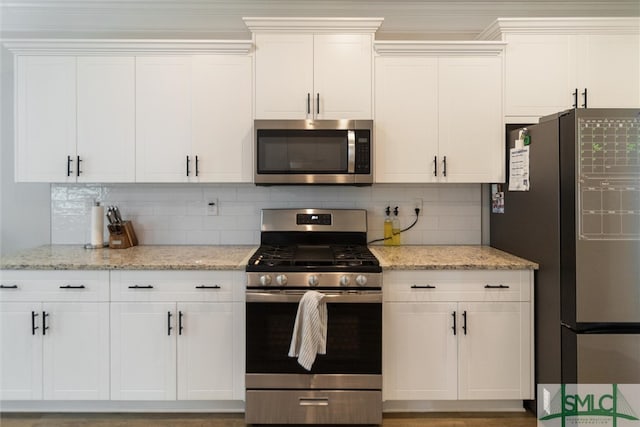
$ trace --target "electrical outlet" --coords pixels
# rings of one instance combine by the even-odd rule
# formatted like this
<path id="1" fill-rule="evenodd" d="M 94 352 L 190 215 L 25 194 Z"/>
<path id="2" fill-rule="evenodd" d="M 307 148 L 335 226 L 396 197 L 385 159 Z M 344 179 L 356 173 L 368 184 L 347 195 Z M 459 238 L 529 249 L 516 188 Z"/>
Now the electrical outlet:
<path id="1" fill-rule="evenodd" d="M 211 198 L 207 200 L 206 209 L 206 215 L 209 216 L 217 216 L 218 214 L 218 199 L 216 198 Z"/>
<path id="2" fill-rule="evenodd" d="M 414 209 L 419 209 L 421 213 L 423 210 L 423 200 L 419 198 L 415 198 L 417 199 L 414 199 Z"/>

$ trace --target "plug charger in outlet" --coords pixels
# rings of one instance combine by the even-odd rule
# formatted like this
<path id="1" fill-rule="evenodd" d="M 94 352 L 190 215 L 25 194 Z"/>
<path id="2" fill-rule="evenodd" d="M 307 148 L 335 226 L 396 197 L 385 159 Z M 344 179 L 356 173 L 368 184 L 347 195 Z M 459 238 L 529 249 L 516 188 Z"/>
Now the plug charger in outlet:
<path id="1" fill-rule="evenodd" d="M 217 216 L 218 214 L 218 199 L 216 198 L 211 198 L 207 200 L 206 207 L 206 215 L 209 216 Z"/>

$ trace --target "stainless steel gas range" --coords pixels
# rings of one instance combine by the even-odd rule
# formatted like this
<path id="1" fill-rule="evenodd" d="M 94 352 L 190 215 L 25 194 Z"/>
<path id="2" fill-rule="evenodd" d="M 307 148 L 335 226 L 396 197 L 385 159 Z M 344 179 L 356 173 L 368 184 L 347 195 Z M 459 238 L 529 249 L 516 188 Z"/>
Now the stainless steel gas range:
<path id="1" fill-rule="evenodd" d="M 262 210 L 261 245 L 247 264 L 246 317 L 246 423 L 251 424 L 380 424 L 382 416 L 381 376 L 382 334 L 382 274 L 379 262 L 368 249 L 366 243 L 367 222 L 365 210 L 285 209 Z M 309 290 L 320 291 L 327 306 L 326 354 L 318 354 L 309 371 L 299 365 L 296 359 L 288 356 L 299 300 Z"/>

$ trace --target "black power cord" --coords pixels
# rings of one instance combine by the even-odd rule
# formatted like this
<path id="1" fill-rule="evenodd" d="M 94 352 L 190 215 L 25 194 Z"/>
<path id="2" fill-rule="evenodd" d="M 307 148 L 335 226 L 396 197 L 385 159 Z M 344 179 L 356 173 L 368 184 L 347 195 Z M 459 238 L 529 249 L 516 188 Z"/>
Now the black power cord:
<path id="1" fill-rule="evenodd" d="M 416 208 L 414 209 L 416 217 L 413 223 L 407 227 L 403 229 L 400 230 L 398 234 L 401 233 L 408 231 L 416 225 L 419 219 L 420 208 Z M 382 238 L 373 240 L 367 243 L 370 244 L 383 241 L 392 239 L 392 237 L 388 237 L 386 238 Z"/>

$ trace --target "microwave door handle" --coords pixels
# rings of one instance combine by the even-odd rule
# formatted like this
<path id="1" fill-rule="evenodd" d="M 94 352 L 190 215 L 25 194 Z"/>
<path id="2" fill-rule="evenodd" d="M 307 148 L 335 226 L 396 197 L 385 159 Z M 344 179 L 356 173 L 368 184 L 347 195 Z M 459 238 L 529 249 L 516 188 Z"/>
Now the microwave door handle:
<path id="1" fill-rule="evenodd" d="M 355 134 L 355 130 L 347 130 L 348 153 L 348 167 L 347 172 L 351 174 L 355 173 L 355 159 L 356 155 L 355 153 L 356 149 Z"/>

